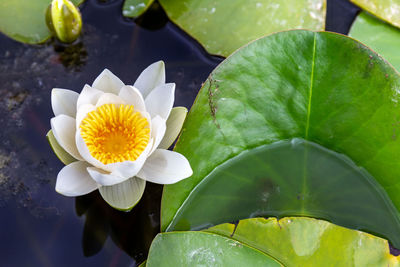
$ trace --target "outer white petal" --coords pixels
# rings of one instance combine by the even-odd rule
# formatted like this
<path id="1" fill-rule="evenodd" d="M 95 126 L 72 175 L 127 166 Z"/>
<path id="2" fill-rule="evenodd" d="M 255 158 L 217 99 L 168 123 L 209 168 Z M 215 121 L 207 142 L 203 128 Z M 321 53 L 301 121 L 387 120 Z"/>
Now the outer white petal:
<path id="1" fill-rule="evenodd" d="M 145 103 L 142 95 L 138 89 L 132 86 L 123 86 L 119 94 L 119 98 L 120 97 L 128 104 L 133 105 L 135 110 L 142 111 L 146 111 Z"/>
<path id="2" fill-rule="evenodd" d="M 171 146 L 178 136 L 180 132 L 186 117 L 187 113 L 187 109 L 184 107 L 174 107 L 171 112 L 166 122 L 166 131 L 164 136 L 161 142 L 158 147 L 159 148 L 163 149 L 167 149 Z"/>
<path id="3" fill-rule="evenodd" d="M 54 88 L 51 93 L 51 103 L 53 112 L 55 116 L 57 116 L 63 114 L 71 117 L 75 117 L 77 108 L 76 109 L 77 104 L 77 100 L 79 96 L 79 94 L 71 90 L 64 89 Z"/>
<path id="4" fill-rule="evenodd" d="M 175 85 L 174 83 L 162 84 L 164 85 L 159 86 L 152 91 L 150 93 L 145 99 L 145 103 L 147 112 L 149 112 L 152 118 L 158 115 L 164 119 L 167 120 L 173 106 L 174 101 Z"/>
<path id="5" fill-rule="evenodd" d="M 127 211 L 131 210 L 138 202 L 141 198 L 145 189 L 146 181 L 143 180 L 137 177 L 133 177 L 121 183 L 110 186 L 103 186 L 99 188 L 99 191 L 104 200 L 111 206 L 115 208 L 120 210 Z"/>
<path id="6" fill-rule="evenodd" d="M 192 175 L 192 170 L 188 161 L 184 156 L 176 152 L 162 149 L 157 149 L 147 160 L 145 164 L 137 176 L 143 179 L 154 183 L 163 184 L 170 184 L 175 183 Z"/>
<path id="7" fill-rule="evenodd" d="M 165 68 L 164 63 L 163 61 L 159 61 L 154 63 L 149 66 L 140 74 L 138 78 L 134 84 L 134 87 L 138 88 L 139 90 L 142 94 L 144 98 L 156 87 L 165 83 Z"/>
<path id="8" fill-rule="evenodd" d="M 154 143 L 152 149 L 151 149 L 149 154 L 151 155 L 159 145 L 161 142 L 163 138 L 166 131 L 166 121 L 160 117 L 158 116 L 156 116 L 151 122 L 151 137 L 154 141 Z"/>
<path id="9" fill-rule="evenodd" d="M 92 87 L 93 87 L 102 91 L 108 93 L 118 94 L 120 90 L 124 85 L 124 83 L 115 75 L 110 71 L 108 69 L 104 69 L 102 73 L 96 78 L 92 85 Z"/>
<path id="10" fill-rule="evenodd" d="M 89 165 L 86 162 L 78 161 L 70 164 L 64 167 L 59 173 L 57 177 L 56 186 L 56 191 L 61 194 L 67 196 L 78 196 L 87 194 L 97 189 L 98 187 L 97 183 L 92 179 L 86 169 Z"/>
<path id="11" fill-rule="evenodd" d="M 81 106 L 80 107 L 77 112 L 76 117 L 76 129 L 79 129 L 81 122 L 86 116 L 89 112 L 93 111 L 97 108 L 94 105 L 90 104 L 85 104 Z"/>
<path id="12" fill-rule="evenodd" d="M 63 148 L 71 155 L 75 158 L 79 160 L 83 160 L 80 154 L 77 149 L 75 141 L 75 134 L 76 130 L 75 123 L 75 119 L 66 115 L 59 115 L 59 116 L 52 118 L 50 122 L 53 133 L 57 141 L 60 145 Z"/>
<path id="13" fill-rule="evenodd" d="M 82 91 L 79 95 L 77 102 L 77 110 L 79 110 L 80 106 L 84 105 L 85 104 L 90 104 L 95 105 L 97 102 L 99 98 L 104 92 L 101 91 L 97 89 L 93 88 L 88 85 L 85 85 Z"/>
<path id="14" fill-rule="evenodd" d="M 118 104 L 116 105 L 122 104 L 126 104 L 126 103 L 122 98 L 117 95 L 110 93 L 103 93 L 99 98 L 96 104 L 96 107 L 103 106 L 101 105 L 108 104 Z"/>
<path id="15" fill-rule="evenodd" d="M 109 169 L 107 169 L 106 165 L 102 163 L 93 157 L 92 156 L 89 151 L 82 137 L 81 136 L 79 129 L 78 131 L 76 131 L 75 139 L 77 148 L 81 156 L 82 156 L 84 160 L 88 162 L 92 165 L 100 169 L 102 169 L 106 171 L 111 172 L 111 170 Z"/>
<path id="16" fill-rule="evenodd" d="M 88 167 L 87 170 L 90 175 L 95 181 L 101 185 L 105 186 L 109 186 L 120 183 L 130 178 L 128 177 L 124 177 L 116 176 L 104 171 L 94 167 Z"/>

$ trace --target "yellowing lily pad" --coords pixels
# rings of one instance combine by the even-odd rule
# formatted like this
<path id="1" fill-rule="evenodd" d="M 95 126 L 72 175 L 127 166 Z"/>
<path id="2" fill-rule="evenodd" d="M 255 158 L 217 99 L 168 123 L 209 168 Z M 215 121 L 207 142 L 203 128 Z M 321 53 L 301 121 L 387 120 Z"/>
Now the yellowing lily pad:
<path id="1" fill-rule="evenodd" d="M 400 43 L 400 29 L 397 28 L 365 12 L 361 12 L 357 17 L 354 22 L 350 30 L 349 36 L 350 36 L 362 42 L 377 52 L 381 55 L 399 71 L 400 71 L 400 55 L 399 51 Z"/>
<path id="2" fill-rule="evenodd" d="M 400 0 L 349 0 L 359 6 L 365 10 L 386 21 L 391 24 L 397 27 L 400 27 Z"/>
<path id="3" fill-rule="evenodd" d="M 285 266 L 352 266 L 356 267 L 373 266 L 392 267 L 400 265 L 399 257 L 394 256 L 390 254 L 388 242 L 386 240 L 358 231 L 352 230 L 332 224 L 328 222 L 310 218 L 290 217 L 279 220 L 272 218 L 267 219 L 261 218 L 250 219 L 239 221 L 238 225 L 228 224 L 224 224 L 210 228 L 205 231 L 227 237 L 259 250 L 269 255 L 280 262 Z"/>
<path id="4" fill-rule="evenodd" d="M 45 17 L 47 7 L 51 4 L 51 0 L 8 0 L 6 1 L 0 1 L 0 32 L 2 32 L 13 39 L 25 43 L 34 44 L 43 42 L 50 37 L 50 32 L 46 26 Z M 80 4 L 85 0 L 69 0 L 76 5 Z"/>
<path id="5" fill-rule="evenodd" d="M 266 219 L 262 218 L 257 218 L 242 220 L 235 224 L 226 223 L 198 232 L 170 232 L 158 234 L 151 245 L 146 265 L 150 267 L 185 266 L 252 266 L 312 266 L 363 267 L 367 266 L 382 267 L 398 267 L 400 258 L 390 254 L 389 245 L 387 241 L 381 238 L 359 231 L 347 229 L 322 220 L 300 217 L 287 217 L 280 220 L 273 218 Z"/>
<path id="6" fill-rule="evenodd" d="M 170 19 L 190 35 L 200 42 L 209 53 L 223 56 L 227 56 L 240 47 L 262 36 L 276 32 L 297 28 L 304 28 L 312 30 L 323 30 L 325 25 L 326 0 L 246 0 L 248 1 L 238 0 L 160 0 L 160 4 L 162 5 Z"/>

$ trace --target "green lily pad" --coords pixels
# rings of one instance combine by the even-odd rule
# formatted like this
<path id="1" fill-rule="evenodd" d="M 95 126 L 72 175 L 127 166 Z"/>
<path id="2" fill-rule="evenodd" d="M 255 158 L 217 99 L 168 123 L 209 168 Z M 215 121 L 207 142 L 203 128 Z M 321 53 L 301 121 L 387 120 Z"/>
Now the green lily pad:
<path id="1" fill-rule="evenodd" d="M 176 233 L 168 233 L 158 234 L 152 243 L 146 265 L 148 267 L 165 267 L 170 266 L 172 267 L 181 266 L 253 266 L 278 267 L 282 265 L 271 257 L 258 250 L 224 236 L 202 232 L 178 232 Z"/>
<path id="2" fill-rule="evenodd" d="M 218 166 L 198 184 L 182 205 L 166 231 L 179 230 L 195 230 L 204 229 L 206 225 L 215 225 L 226 222 L 252 217 L 282 217 L 288 215 L 306 216 L 326 219 L 336 224 L 354 229 L 364 229 L 391 240 L 396 246 L 400 247 L 400 215 L 394 207 L 386 193 L 366 171 L 356 166 L 350 159 L 345 156 L 326 149 L 314 143 L 300 139 L 294 139 L 290 141 L 280 141 L 270 145 L 264 145 L 244 152 Z"/>
<path id="3" fill-rule="evenodd" d="M 127 17 L 135 18 L 138 17 L 144 13 L 150 6 L 154 1 L 155 0 L 125 0 L 123 7 L 123 15 Z"/>
<path id="4" fill-rule="evenodd" d="M 50 37 L 50 32 L 46 26 L 45 17 L 47 7 L 51 4 L 51 0 L 36 0 L 32 1 L 22 0 L 8 0 L 6 1 L 0 1 L 0 32 L 2 32 L 11 38 L 18 41 L 31 44 L 35 44 L 43 42 Z M 80 4 L 85 0 L 69 0 L 76 5 Z"/>
<path id="5" fill-rule="evenodd" d="M 166 229 L 179 212 L 186 199 L 197 190 L 199 183 L 217 167 L 243 151 L 281 140 L 287 140 L 297 137 L 314 142 L 329 149 L 346 155 L 357 165 L 365 169 L 383 187 L 398 211 L 400 207 L 400 164 L 395 160 L 400 158 L 400 114 L 399 99 L 400 77 L 396 71 L 373 51 L 353 39 L 334 33 L 297 30 L 274 34 L 258 40 L 239 50 L 216 68 L 202 87 L 183 127 L 182 133 L 175 149 L 187 157 L 194 172 L 193 176 L 176 184 L 165 186 L 162 202 L 161 217 L 162 230 Z M 343 190 L 335 190 L 338 195 L 343 194 Z M 289 165 L 283 171 L 294 167 Z"/>
<path id="6" fill-rule="evenodd" d="M 365 10 L 393 25 L 400 28 L 400 0 L 349 0 L 359 6 Z"/>
<path id="7" fill-rule="evenodd" d="M 353 266 L 357 267 L 372 266 L 400 266 L 399 258 L 390 254 L 389 246 L 386 240 L 358 231 L 347 229 L 330 223 L 325 221 L 308 218 L 292 218 L 288 217 L 278 221 L 274 218 L 265 219 L 261 218 L 249 219 L 240 221 L 236 226 L 232 224 L 224 224 L 208 229 L 208 232 L 225 236 L 268 254 L 279 261 L 285 266 Z"/>
<path id="8" fill-rule="evenodd" d="M 227 56 L 240 47 L 256 39 L 271 33 L 297 28 L 304 28 L 312 30 L 323 30 L 325 25 L 326 1 L 322 0 L 249 0 L 245 1 L 241 0 L 160 0 L 160 4 L 162 5 L 170 19 L 190 35 L 200 42 L 209 53 L 223 56 Z"/>
<path id="9" fill-rule="evenodd" d="M 381 55 L 399 71 L 400 71 L 400 55 L 399 51 L 400 43 L 400 29 L 399 29 L 388 24 L 365 12 L 361 12 L 357 17 L 354 22 L 350 30 L 349 36 L 350 36 L 364 43 L 377 52 Z"/>

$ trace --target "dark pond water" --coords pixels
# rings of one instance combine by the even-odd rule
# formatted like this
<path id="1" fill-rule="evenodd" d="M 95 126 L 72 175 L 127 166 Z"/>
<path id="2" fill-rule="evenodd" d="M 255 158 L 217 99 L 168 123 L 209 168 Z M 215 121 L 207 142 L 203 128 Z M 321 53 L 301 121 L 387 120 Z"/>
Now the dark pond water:
<path id="1" fill-rule="evenodd" d="M 170 22 L 156 2 L 147 14 L 135 21 L 124 18 L 121 11 L 123 0 L 108 1 L 88 0 L 81 8 L 84 24 L 84 32 L 79 42 L 69 46 L 63 46 L 53 41 L 37 46 L 20 44 L 0 34 L 0 124 L 2 128 L 0 132 L 0 252 L 1 266 L 135 266 L 146 258 L 150 243 L 159 230 L 159 209 L 162 187 L 148 183 L 144 196 L 140 203 L 129 213 L 118 212 L 105 204 L 97 192 L 79 198 L 67 198 L 56 193 L 54 189 L 57 173 L 64 166 L 52 152 L 45 137 L 50 127 L 49 121 L 52 116 L 50 92 L 53 87 L 67 88 L 80 92 L 85 83 L 91 83 L 104 68 L 108 68 L 127 84 L 132 84 L 143 69 L 150 64 L 161 59 L 166 63 L 167 81 L 177 83 L 175 105 L 190 107 L 203 81 L 222 59 L 208 55 L 201 46 Z M 329 0 L 328 5 L 327 30 L 346 33 L 358 9 L 344 0 Z"/>

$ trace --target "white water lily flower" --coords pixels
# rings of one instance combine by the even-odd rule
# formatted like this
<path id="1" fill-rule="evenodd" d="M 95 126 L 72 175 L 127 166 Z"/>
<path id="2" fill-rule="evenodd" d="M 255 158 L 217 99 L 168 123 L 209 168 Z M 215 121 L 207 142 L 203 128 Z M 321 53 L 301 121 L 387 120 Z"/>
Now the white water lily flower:
<path id="1" fill-rule="evenodd" d="M 98 189 L 105 200 L 113 207 L 124 210 L 130 210 L 140 199 L 143 193 L 146 181 L 162 184 L 168 184 L 175 183 L 192 175 L 192 170 L 188 161 L 184 156 L 176 152 L 166 150 L 176 138 L 179 133 L 186 115 L 186 108 L 173 108 L 175 83 L 165 83 L 165 71 L 163 62 L 159 61 L 146 68 L 140 75 L 133 86 L 126 85 L 117 77 L 106 69 L 97 77 L 91 86 L 86 85 L 80 94 L 70 90 L 62 89 L 53 89 L 51 98 L 52 106 L 55 117 L 51 119 L 51 131 L 48 136 L 50 143 L 58 156 L 63 159 L 62 152 L 72 159 L 76 160 L 63 168 L 58 175 L 56 185 L 56 192 L 68 196 L 77 196 L 86 194 Z"/>

